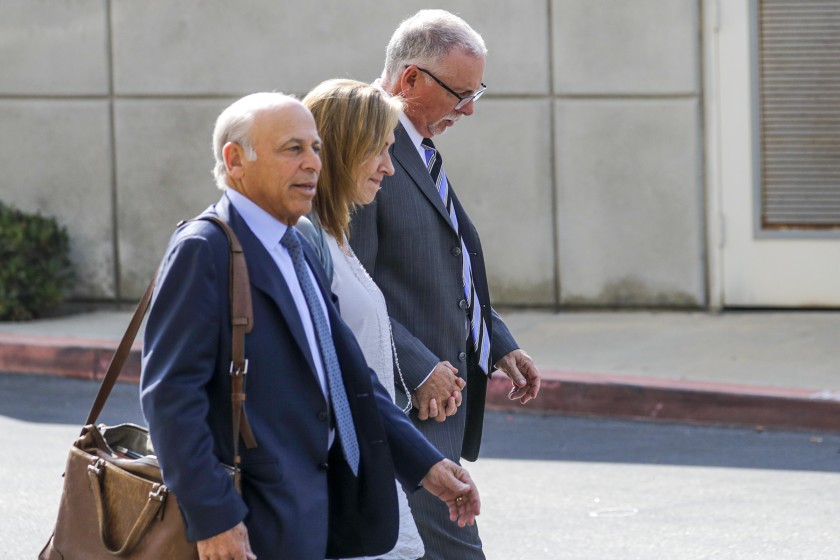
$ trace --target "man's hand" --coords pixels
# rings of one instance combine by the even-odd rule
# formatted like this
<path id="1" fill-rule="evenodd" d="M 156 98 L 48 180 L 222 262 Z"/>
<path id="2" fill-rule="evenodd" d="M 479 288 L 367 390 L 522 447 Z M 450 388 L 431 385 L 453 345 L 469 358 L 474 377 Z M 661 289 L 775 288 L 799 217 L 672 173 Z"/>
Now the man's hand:
<path id="1" fill-rule="evenodd" d="M 443 459 L 433 466 L 422 481 L 424 488 L 446 503 L 449 509 L 451 521 L 456 521 L 460 527 L 474 524 L 476 516 L 480 514 L 480 500 L 477 488 L 466 470 L 448 459 Z"/>
<path id="2" fill-rule="evenodd" d="M 224 532 L 205 540 L 198 541 L 197 546 L 200 560 L 257 560 L 256 556 L 251 550 L 247 529 L 242 521 L 239 524 Z"/>
<path id="3" fill-rule="evenodd" d="M 540 375 L 538 370 L 531 357 L 521 350 L 517 349 L 510 352 L 500 359 L 495 365 L 509 377 L 514 385 L 508 396 L 509 399 L 514 400 L 519 399 L 523 405 L 530 400 L 537 397 L 540 387 Z"/>
<path id="4" fill-rule="evenodd" d="M 448 361 L 438 362 L 430 375 L 415 391 L 412 397 L 412 403 L 419 410 L 418 417 L 421 421 L 433 418 L 439 422 L 445 421 L 446 417 L 454 415 L 457 411 L 462 401 L 461 392 L 467 383 L 456 375 L 458 371 Z"/>

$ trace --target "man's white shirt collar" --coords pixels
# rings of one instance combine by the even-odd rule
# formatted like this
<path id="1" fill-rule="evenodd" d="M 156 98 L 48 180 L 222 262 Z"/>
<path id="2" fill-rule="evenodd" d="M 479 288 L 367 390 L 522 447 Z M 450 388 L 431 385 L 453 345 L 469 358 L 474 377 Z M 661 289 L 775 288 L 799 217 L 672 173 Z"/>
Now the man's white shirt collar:
<path id="1" fill-rule="evenodd" d="M 244 195 L 231 188 L 226 188 L 225 194 L 254 234 L 269 251 L 275 250 L 289 226 L 279 221 Z"/>

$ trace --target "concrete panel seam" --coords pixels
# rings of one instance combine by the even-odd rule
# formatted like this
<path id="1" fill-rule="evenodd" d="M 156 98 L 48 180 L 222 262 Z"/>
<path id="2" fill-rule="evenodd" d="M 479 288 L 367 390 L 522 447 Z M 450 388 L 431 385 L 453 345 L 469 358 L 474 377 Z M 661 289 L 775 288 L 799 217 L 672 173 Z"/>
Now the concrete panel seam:
<path id="1" fill-rule="evenodd" d="M 554 36 L 553 4 L 552 0 L 548 0 L 546 4 L 547 8 L 548 38 L 549 42 L 548 49 L 548 82 L 549 92 L 550 166 L 552 233 L 552 240 L 554 260 L 553 272 L 554 276 L 554 308 L 559 311 L 561 303 L 561 284 L 560 279 L 561 261 L 559 237 L 558 211 L 557 156 L 556 152 L 557 148 L 556 129 L 556 104 L 550 100 L 555 99 L 554 58 L 555 41 Z"/>

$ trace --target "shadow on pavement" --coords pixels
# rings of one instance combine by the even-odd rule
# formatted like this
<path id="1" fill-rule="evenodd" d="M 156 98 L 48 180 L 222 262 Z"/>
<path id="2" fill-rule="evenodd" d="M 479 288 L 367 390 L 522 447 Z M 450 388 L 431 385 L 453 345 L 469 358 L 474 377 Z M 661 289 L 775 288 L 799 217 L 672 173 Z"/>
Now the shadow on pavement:
<path id="1" fill-rule="evenodd" d="M 486 415 L 481 457 L 486 458 L 613 463 L 622 463 L 833 472 L 840 472 L 840 434 L 781 431 L 715 426 L 702 426 L 656 422 L 615 420 L 521 413 L 491 413 Z"/>
<path id="2" fill-rule="evenodd" d="M 44 375 L 25 375 L 0 373 L 0 415 L 28 422 L 68 424 L 82 426 L 87 416 L 99 388 L 101 382 Z M 117 383 L 112 392 L 98 421 L 106 423 L 123 422 L 132 422 L 145 425 L 140 409 L 138 387 L 136 383 Z"/>

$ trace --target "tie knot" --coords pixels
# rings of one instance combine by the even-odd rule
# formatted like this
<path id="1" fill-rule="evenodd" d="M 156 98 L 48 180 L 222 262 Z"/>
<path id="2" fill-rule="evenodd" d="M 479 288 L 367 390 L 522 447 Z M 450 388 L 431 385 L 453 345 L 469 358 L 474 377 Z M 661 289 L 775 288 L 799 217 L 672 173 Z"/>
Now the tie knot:
<path id="1" fill-rule="evenodd" d="M 421 145 L 425 148 L 429 150 L 436 150 L 435 146 L 431 138 L 423 138 Z"/>
<path id="2" fill-rule="evenodd" d="M 295 227 L 288 227 L 286 231 L 280 240 L 280 244 L 287 249 L 291 251 L 295 250 L 300 248 L 300 242 L 295 232 Z"/>

